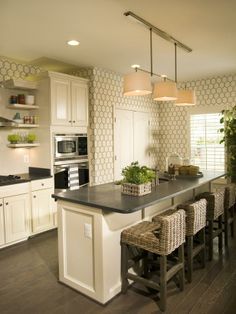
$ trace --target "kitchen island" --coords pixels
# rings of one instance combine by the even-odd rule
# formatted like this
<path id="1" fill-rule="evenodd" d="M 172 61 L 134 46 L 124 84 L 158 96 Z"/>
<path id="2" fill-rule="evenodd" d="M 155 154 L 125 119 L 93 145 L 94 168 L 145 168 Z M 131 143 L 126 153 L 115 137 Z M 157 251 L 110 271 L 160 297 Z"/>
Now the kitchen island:
<path id="1" fill-rule="evenodd" d="M 91 187 L 83 187 L 78 190 L 62 192 L 53 194 L 53 197 L 57 200 L 58 214 L 59 267 L 59 280 L 69 286 L 77 290 L 103 304 L 104 304 L 120 292 L 121 288 L 120 273 L 120 234 L 123 229 L 144 220 L 151 220 L 153 216 L 162 211 L 193 198 L 197 194 L 211 189 L 211 182 L 225 175 L 223 172 L 205 172 L 203 177 L 198 179 L 189 179 L 183 178 L 171 181 L 165 181 L 152 189 L 152 193 L 139 197 L 130 196 L 121 194 L 121 187 L 112 183 Z"/>

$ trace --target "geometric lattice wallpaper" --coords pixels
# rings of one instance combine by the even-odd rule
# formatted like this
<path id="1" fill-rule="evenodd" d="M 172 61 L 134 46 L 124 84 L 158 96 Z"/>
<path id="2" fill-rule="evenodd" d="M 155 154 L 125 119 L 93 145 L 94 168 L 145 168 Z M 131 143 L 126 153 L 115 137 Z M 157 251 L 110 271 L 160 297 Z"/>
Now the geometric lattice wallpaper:
<path id="1" fill-rule="evenodd" d="M 92 184 L 98 184 L 113 181 L 113 120 L 115 108 L 146 112 L 150 113 L 151 121 L 151 128 L 153 136 L 151 145 L 156 148 L 153 152 L 151 159 L 153 165 L 158 165 L 159 169 L 165 169 L 165 163 L 166 157 L 175 152 L 184 157 L 189 157 L 190 153 L 188 143 L 188 118 L 190 107 L 180 107 L 176 106 L 172 103 L 161 103 L 152 101 L 151 96 L 131 97 L 124 97 L 122 94 L 123 79 L 121 75 L 109 70 L 98 68 L 86 68 L 72 74 L 83 77 L 89 78 L 89 104 L 90 144 Z M 232 108 L 236 103 L 236 73 L 223 76 L 207 78 L 178 84 L 180 87 L 195 88 L 197 97 L 197 104 L 194 108 L 198 108 L 200 112 L 210 108 L 219 112 L 223 109 Z M 11 173 L 17 173 L 27 171 L 28 164 L 22 164 L 23 154 L 28 154 L 27 150 L 21 153 L 18 151 L 11 150 L 6 147 L 6 131 L 2 130 L 0 134 L 0 170 L 6 173 L 11 169 Z M 27 75 L 37 75 L 43 70 L 38 67 L 18 62 L 0 56 L 0 81 L 12 78 L 23 78 Z M 0 108 L 4 105 L 0 103 Z"/>
<path id="2" fill-rule="evenodd" d="M 82 69 L 75 74 L 82 77 L 89 78 L 90 82 L 89 93 L 89 99 L 90 107 L 89 111 L 90 121 L 90 155 L 91 161 L 90 166 L 92 178 L 92 184 L 99 184 L 113 181 L 114 161 L 113 144 L 114 112 L 115 108 L 138 111 L 147 112 L 150 114 L 150 125 L 152 137 L 151 142 L 152 147 L 158 147 L 158 138 L 155 136 L 158 130 L 158 107 L 156 103 L 152 101 L 151 96 L 137 97 L 127 97 L 123 96 L 123 79 L 121 75 L 109 70 L 98 68 L 91 68 L 87 69 Z M 154 149 L 151 154 L 151 162 L 153 166 L 157 164 L 157 155 Z"/>
<path id="3" fill-rule="evenodd" d="M 192 107 L 184 107 L 176 106 L 172 103 L 159 103 L 159 124 L 160 153 L 158 157 L 158 164 L 160 169 L 164 169 L 166 157 L 175 152 L 184 157 L 190 157 L 190 149 L 188 141 L 189 132 L 188 127 L 188 112 L 192 110 L 198 110 L 198 114 L 210 108 L 209 111 L 220 112 L 224 109 L 228 109 L 236 105 L 236 74 L 226 75 L 219 77 L 214 77 L 178 84 L 182 88 L 186 85 L 187 88 L 195 88 L 196 92 L 197 100 L 196 106 Z"/>

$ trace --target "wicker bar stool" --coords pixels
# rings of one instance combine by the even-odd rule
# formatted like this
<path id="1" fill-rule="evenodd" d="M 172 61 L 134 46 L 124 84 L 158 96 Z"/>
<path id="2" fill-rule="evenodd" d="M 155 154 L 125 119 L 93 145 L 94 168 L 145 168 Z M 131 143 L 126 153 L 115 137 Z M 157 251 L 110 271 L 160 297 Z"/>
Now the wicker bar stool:
<path id="1" fill-rule="evenodd" d="M 207 226 L 206 230 L 207 230 L 207 242 L 209 257 L 208 255 L 209 260 L 212 260 L 213 256 L 213 242 L 214 238 L 218 237 L 218 244 L 219 252 L 222 252 L 223 242 L 223 225 L 222 225 L 224 210 L 224 195 L 225 191 L 223 190 L 221 191 L 215 192 L 213 193 L 209 192 L 205 192 L 198 195 L 196 197 L 197 200 L 204 198 L 207 202 L 207 215 L 206 213 Z"/>
<path id="2" fill-rule="evenodd" d="M 201 259 L 202 266 L 205 267 L 206 261 L 205 233 L 206 219 L 207 202 L 205 199 L 201 199 L 198 201 L 193 202 L 191 201 L 177 206 L 178 209 L 184 209 L 186 213 L 186 263 L 187 279 L 189 283 L 192 282 L 193 266 L 193 261 L 196 256 L 200 255 Z"/>
<path id="3" fill-rule="evenodd" d="M 138 282 L 148 287 L 156 290 L 160 292 L 160 307 L 161 311 L 165 311 L 166 307 L 167 291 L 167 282 L 172 278 L 177 275 L 179 280 L 180 291 L 184 289 L 184 246 L 183 244 L 185 240 L 185 214 L 184 210 L 179 210 L 177 211 L 172 211 L 165 215 L 159 217 L 156 222 L 152 222 L 144 221 L 136 225 L 126 229 L 121 234 L 121 266 L 122 288 L 122 292 L 126 293 L 128 286 L 128 279 Z M 151 254 L 154 259 L 158 257 L 160 261 L 160 278 L 157 282 L 148 278 L 152 275 L 149 266 L 154 260 L 149 261 L 147 257 Z M 167 256 L 178 248 L 178 257 L 175 265 L 167 269 Z M 134 266 L 137 266 L 140 260 L 143 260 L 144 267 L 140 274 L 134 274 L 129 272 L 129 269 Z M 135 250 L 137 254 L 133 254 Z"/>
<path id="4" fill-rule="evenodd" d="M 224 228 L 225 238 L 224 236 L 225 242 L 225 246 L 228 247 L 228 242 L 229 228 L 230 226 L 231 235 L 233 238 L 234 234 L 234 214 L 236 198 L 235 186 L 234 184 L 230 184 L 225 187 L 224 210 Z"/>

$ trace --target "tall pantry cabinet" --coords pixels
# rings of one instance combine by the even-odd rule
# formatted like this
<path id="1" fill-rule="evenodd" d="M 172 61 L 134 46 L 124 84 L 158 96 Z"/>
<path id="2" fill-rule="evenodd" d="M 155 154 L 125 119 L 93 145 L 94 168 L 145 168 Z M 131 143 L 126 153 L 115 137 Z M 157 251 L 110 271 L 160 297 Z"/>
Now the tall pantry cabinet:
<path id="1" fill-rule="evenodd" d="M 35 149 L 31 156 L 31 166 L 36 167 L 51 168 L 53 173 L 53 161 L 54 157 L 53 136 L 57 133 L 87 133 L 88 121 L 88 80 L 83 78 L 56 72 L 48 71 L 39 76 L 38 84 L 37 97 L 40 108 L 38 112 L 39 117 L 40 127 L 37 131 L 37 135 L 40 142 L 41 146 Z M 43 156 L 43 158 L 38 158 L 38 156 Z"/>

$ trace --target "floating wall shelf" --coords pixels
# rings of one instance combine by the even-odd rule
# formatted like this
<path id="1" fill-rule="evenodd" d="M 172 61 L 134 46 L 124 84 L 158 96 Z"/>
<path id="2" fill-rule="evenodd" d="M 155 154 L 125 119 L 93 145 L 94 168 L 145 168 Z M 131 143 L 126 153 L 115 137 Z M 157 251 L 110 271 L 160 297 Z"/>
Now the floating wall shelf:
<path id="1" fill-rule="evenodd" d="M 23 109 L 27 110 L 32 109 L 38 109 L 39 107 L 40 106 L 33 105 L 17 104 L 10 104 L 12 105 L 8 105 L 7 108 L 12 109 Z"/>
<path id="2" fill-rule="evenodd" d="M 40 146 L 40 144 L 38 143 L 31 143 L 33 144 L 29 143 L 20 143 L 18 144 L 8 144 L 7 147 L 12 148 L 28 148 Z"/>

